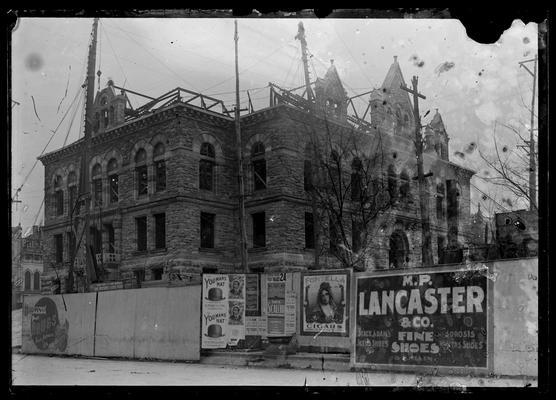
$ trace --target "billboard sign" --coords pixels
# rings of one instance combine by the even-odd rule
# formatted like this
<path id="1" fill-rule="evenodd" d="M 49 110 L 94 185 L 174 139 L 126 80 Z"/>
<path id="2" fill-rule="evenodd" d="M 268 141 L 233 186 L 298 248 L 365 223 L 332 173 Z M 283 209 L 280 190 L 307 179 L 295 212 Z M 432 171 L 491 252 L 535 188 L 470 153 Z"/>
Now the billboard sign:
<path id="1" fill-rule="evenodd" d="M 453 270 L 439 272 L 415 273 L 401 272 L 390 274 L 356 276 L 355 283 L 356 323 L 354 361 L 355 365 L 386 365 L 487 368 L 487 276 L 468 270 Z"/>

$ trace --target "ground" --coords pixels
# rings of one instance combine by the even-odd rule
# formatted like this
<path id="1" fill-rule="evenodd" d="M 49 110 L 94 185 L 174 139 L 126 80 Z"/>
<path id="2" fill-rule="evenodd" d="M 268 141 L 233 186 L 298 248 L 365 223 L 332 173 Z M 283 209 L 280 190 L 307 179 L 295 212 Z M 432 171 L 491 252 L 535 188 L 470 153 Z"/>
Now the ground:
<path id="1" fill-rule="evenodd" d="M 537 382 L 525 379 L 453 377 L 425 377 L 414 374 L 342 372 L 310 369 L 301 370 L 278 368 L 253 368 L 230 366 L 207 365 L 195 363 L 146 361 L 59 357 L 19 354 L 15 352 L 12 356 L 12 384 L 16 386 L 21 385 L 103 385 L 118 386 L 122 385 L 167 386 L 288 386 L 298 387 L 309 386 L 345 386 L 447 387 L 457 390 L 466 390 L 471 387 L 512 387 L 537 386 Z"/>

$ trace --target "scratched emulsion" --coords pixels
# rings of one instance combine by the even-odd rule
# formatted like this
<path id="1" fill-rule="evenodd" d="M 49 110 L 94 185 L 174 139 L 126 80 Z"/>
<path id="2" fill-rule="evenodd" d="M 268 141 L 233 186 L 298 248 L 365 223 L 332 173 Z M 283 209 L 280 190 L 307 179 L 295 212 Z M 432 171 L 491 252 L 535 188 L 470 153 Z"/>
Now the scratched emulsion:
<path id="1" fill-rule="evenodd" d="M 537 376 L 538 346 L 538 258 L 533 258 L 518 260 L 493 262 L 493 269 L 499 274 L 494 286 L 494 370 L 497 375 L 514 375 Z"/>

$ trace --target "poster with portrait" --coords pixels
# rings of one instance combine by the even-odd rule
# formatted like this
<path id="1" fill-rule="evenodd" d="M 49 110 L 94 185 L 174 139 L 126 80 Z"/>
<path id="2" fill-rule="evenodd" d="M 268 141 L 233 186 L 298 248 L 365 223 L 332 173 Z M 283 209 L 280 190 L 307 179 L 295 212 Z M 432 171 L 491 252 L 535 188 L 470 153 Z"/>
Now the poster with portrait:
<path id="1" fill-rule="evenodd" d="M 246 278 L 245 274 L 228 274 L 229 288 L 228 315 L 228 344 L 233 346 L 237 345 L 239 340 L 245 339 L 245 299 L 246 293 L 245 289 L 246 283 Z"/>
<path id="2" fill-rule="evenodd" d="M 349 336 L 349 293 L 350 271 L 339 270 L 337 271 L 315 272 L 303 273 L 302 278 L 301 306 L 302 312 L 301 335 L 313 335 L 317 333 L 323 336 Z"/>
<path id="3" fill-rule="evenodd" d="M 228 275 L 220 274 L 203 274 L 202 297 L 202 348 L 206 349 L 217 348 L 225 348 L 228 342 L 228 337 L 227 333 L 228 329 L 229 303 L 228 305 L 229 291 L 229 279 Z"/>

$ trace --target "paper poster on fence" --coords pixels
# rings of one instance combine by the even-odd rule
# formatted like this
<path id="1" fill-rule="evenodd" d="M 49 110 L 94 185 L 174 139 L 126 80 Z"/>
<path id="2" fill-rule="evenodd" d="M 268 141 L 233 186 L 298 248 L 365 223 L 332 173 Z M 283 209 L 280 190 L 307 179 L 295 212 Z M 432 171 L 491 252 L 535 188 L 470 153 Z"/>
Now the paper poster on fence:
<path id="1" fill-rule="evenodd" d="M 229 290 L 228 313 L 228 344 L 233 345 L 237 345 L 238 341 L 245 339 L 245 315 L 246 303 L 245 298 L 246 290 L 246 276 L 243 274 L 229 274 Z"/>
<path id="2" fill-rule="evenodd" d="M 323 336 L 335 336 L 348 334 L 349 295 L 348 291 L 349 273 L 345 272 L 331 273 L 307 273 L 302 276 L 302 302 L 303 306 L 302 311 L 302 334 L 312 335 L 318 333 Z"/>
<path id="3" fill-rule="evenodd" d="M 285 336 L 285 323 L 286 273 L 279 273 L 277 274 L 269 274 L 266 278 L 266 293 L 267 297 L 266 301 L 267 331 L 268 336 Z"/>
<path id="4" fill-rule="evenodd" d="M 208 349 L 213 348 L 225 348 L 229 339 L 227 335 L 228 331 L 229 303 L 229 279 L 228 275 L 218 274 L 203 274 L 202 299 L 202 348 Z"/>

